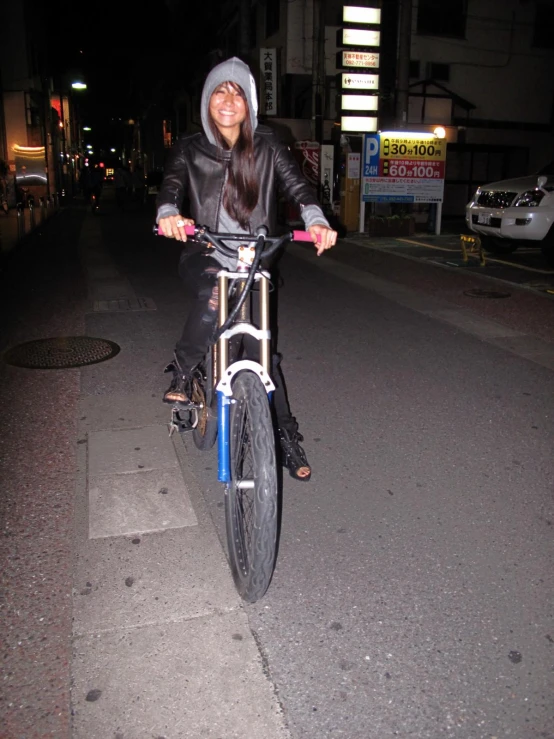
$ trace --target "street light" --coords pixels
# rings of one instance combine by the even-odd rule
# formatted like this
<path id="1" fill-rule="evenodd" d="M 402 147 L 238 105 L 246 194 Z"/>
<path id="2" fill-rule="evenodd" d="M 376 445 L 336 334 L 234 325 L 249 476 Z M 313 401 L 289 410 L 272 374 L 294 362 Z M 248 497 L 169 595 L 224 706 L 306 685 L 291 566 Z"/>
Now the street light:
<path id="1" fill-rule="evenodd" d="M 87 85 L 82 82 L 76 81 L 71 84 L 72 88 L 76 90 L 83 90 L 87 89 Z"/>

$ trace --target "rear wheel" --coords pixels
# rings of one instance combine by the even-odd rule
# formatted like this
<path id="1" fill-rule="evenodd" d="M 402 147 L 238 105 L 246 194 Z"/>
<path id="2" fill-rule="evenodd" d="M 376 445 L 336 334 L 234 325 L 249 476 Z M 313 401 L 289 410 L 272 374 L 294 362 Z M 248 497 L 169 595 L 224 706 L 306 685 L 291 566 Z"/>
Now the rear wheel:
<path id="1" fill-rule="evenodd" d="M 516 251 L 519 245 L 519 242 L 506 239 L 502 239 L 494 236 L 480 236 L 481 242 L 484 250 L 489 253 L 501 256 L 502 255 L 508 255 Z"/>
<path id="2" fill-rule="evenodd" d="M 226 491 L 226 521 L 230 563 L 237 591 L 245 601 L 253 603 L 264 595 L 270 583 L 274 570 L 276 554 L 278 510 L 278 487 L 274 433 L 268 397 L 260 379 L 256 374 L 246 371 L 238 374 L 233 383 L 233 398 L 230 415 L 230 449 L 231 481 Z"/>
<path id="3" fill-rule="evenodd" d="M 191 400 L 201 408 L 197 412 L 197 423 L 192 432 L 193 440 L 197 448 L 203 451 L 211 449 L 216 441 L 218 428 L 217 415 L 217 403 L 214 385 L 213 356 L 213 346 L 208 352 L 205 362 L 200 365 L 194 373 L 192 379 Z"/>

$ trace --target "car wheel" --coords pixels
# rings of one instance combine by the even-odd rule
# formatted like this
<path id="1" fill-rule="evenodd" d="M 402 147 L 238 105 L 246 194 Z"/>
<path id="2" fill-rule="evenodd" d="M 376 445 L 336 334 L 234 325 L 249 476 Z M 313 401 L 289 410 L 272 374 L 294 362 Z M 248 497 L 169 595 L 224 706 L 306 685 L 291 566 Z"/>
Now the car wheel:
<path id="1" fill-rule="evenodd" d="M 489 253 L 499 255 L 508 255 L 516 251 L 520 243 L 516 241 L 507 240 L 492 236 L 481 236 L 481 242 L 484 250 Z"/>
<path id="2" fill-rule="evenodd" d="M 545 261 L 548 266 L 554 267 L 554 224 L 545 237 L 540 244 L 541 250 Z"/>

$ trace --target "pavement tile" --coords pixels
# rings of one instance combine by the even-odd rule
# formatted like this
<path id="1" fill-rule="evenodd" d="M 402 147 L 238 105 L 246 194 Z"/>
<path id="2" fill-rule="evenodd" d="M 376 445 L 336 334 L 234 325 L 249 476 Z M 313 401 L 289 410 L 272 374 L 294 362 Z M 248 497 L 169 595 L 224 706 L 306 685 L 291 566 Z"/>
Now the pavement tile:
<path id="1" fill-rule="evenodd" d="M 143 626 L 151 623 L 193 618 L 214 612 L 223 613 L 238 607 L 241 602 L 233 583 L 228 564 L 212 524 L 208 520 L 205 524 L 139 535 L 111 538 L 83 540 L 79 542 L 74 581 L 74 635 L 81 635 L 92 632 Z"/>
<path id="2" fill-rule="evenodd" d="M 181 472 L 177 470 L 152 470 L 133 474 L 104 475 L 89 479 L 89 537 L 94 538 L 135 534 L 185 526 L 194 526 L 198 524 Z"/>
<path id="3" fill-rule="evenodd" d="M 133 473 L 142 470 L 166 469 L 177 468 L 178 464 L 174 449 L 168 434 L 167 426 L 149 426 L 141 428 L 109 430 L 90 432 L 88 436 L 88 445 L 89 453 L 88 470 L 90 478 L 95 478 L 99 475 Z"/>
<path id="4" fill-rule="evenodd" d="M 164 737 L 175 739 L 210 737 L 219 739 L 291 739 L 270 680 L 260 679 L 263 668 L 261 657 L 252 638 L 245 613 L 237 611 L 223 615 L 152 625 L 143 628 L 100 634 L 94 633 L 74 641 L 74 661 L 77 666 L 75 683 L 72 692 L 74 710 L 73 739 L 89 739 L 93 737 L 130 737 L 137 739 Z"/>

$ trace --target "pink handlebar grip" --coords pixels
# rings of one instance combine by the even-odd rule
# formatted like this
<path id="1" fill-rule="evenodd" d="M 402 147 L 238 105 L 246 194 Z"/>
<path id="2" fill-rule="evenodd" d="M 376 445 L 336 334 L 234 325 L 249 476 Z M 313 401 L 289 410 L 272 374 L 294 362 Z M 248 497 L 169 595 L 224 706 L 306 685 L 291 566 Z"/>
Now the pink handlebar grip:
<path id="1" fill-rule="evenodd" d="M 293 232 L 293 241 L 301 241 L 314 243 L 312 237 L 309 232 L 305 231 L 295 230 Z M 321 240 L 319 233 L 317 238 L 318 244 Z"/>
<path id="2" fill-rule="evenodd" d="M 185 228 L 185 232 L 187 236 L 194 236 L 195 232 L 195 226 L 193 225 L 187 225 L 183 228 Z M 163 235 L 161 231 L 157 225 L 155 233 L 158 235 Z"/>

